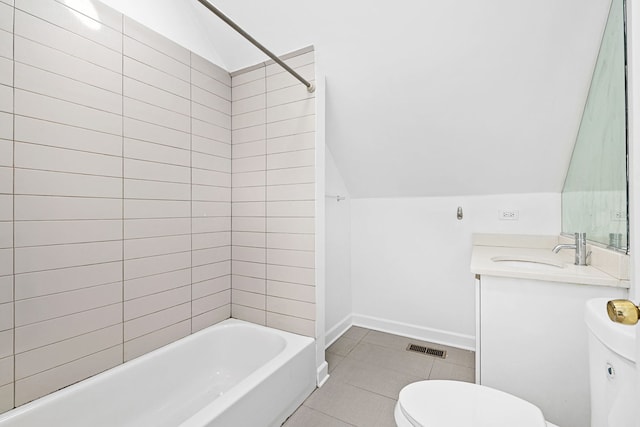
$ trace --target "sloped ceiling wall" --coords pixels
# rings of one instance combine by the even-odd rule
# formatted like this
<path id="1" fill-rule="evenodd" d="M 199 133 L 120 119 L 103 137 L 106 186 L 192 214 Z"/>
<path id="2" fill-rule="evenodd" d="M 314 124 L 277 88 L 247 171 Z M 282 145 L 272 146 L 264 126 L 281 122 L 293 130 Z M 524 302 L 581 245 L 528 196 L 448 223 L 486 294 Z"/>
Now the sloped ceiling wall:
<path id="1" fill-rule="evenodd" d="M 561 192 L 611 0 L 484 0 L 383 2 L 378 0 L 269 0 L 212 0 L 214 4 L 278 55 L 312 44 L 316 46 L 318 63 L 327 78 L 327 142 L 353 197 L 401 197 L 543 192 Z M 266 60 L 263 54 L 234 33 L 196 1 L 182 2 L 174 0 L 103 1 L 232 71 Z"/>

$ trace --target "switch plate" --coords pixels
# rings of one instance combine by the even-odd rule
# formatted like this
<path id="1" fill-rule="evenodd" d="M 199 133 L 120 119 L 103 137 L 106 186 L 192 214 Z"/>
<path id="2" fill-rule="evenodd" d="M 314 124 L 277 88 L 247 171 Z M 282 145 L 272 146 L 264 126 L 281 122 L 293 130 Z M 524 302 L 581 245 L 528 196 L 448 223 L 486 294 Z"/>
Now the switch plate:
<path id="1" fill-rule="evenodd" d="M 498 212 L 498 218 L 501 220 L 519 220 L 519 211 L 515 209 L 500 209 Z"/>

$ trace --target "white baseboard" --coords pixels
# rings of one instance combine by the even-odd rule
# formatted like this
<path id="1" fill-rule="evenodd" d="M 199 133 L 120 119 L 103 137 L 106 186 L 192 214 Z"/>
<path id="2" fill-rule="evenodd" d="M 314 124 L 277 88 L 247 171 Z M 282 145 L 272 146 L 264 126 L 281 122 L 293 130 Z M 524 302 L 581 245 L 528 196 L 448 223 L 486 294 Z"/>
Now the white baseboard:
<path id="1" fill-rule="evenodd" d="M 327 348 L 332 344 L 353 325 L 353 316 L 350 314 L 340 321 L 328 331 L 325 334 L 325 348 Z"/>
<path id="2" fill-rule="evenodd" d="M 358 326 L 402 336 L 463 349 L 475 351 L 475 336 L 467 335 L 415 325 L 364 315 L 352 314 L 352 324 Z M 336 328 L 332 328 L 331 332 Z"/>
<path id="3" fill-rule="evenodd" d="M 328 364 L 325 360 L 317 369 L 317 385 L 318 387 L 322 387 L 329 377 L 328 370 Z"/>

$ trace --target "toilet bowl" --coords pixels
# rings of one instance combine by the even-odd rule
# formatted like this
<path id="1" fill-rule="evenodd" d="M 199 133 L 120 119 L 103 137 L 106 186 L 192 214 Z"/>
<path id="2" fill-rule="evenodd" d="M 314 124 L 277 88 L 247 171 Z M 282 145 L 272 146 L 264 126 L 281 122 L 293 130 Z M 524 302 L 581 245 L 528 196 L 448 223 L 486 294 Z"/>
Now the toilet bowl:
<path id="1" fill-rule="evenodd" d="M 557 427 L 552 424 L 546 422 L 540 409 L 531 403 L 504 392 L 484 386 L 456 381 L 433 380 L 416 382 L 408 385 L 401 390 L 394 414 L 398 427 L 438 427 L 443 426 L 454 427 Z"/>

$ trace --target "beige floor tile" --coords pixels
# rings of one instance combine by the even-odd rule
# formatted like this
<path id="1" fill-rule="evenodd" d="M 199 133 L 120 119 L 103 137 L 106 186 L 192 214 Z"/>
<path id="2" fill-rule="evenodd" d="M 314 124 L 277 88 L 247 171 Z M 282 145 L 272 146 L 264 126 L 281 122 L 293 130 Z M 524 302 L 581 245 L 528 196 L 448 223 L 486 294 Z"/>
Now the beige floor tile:
<path id="1" fill-rule="evenodd" d="M 283 427 L 348 427 L 353 425 L 339 420 L 305 406 L 301 406 L 297 410 L 283 425 Z"/>
<path id="2" fill-rule="evenodd" d="M 414 343 L 418 344 L 422 343 L 421 341 L 408 338 L 383 332 L 377 331 L 372 330 L 361 340 L 368 343 L 395 349 L 406 349 L 409 343 Z"/>
<path id="3" fill-rule="evenodd" d="M 324 386 L 318 389 L 305 401 L 304 405 L 343 421 L 356 426 L 367 427 L 375 426 L 381 417 L 385 416 L 385 410 L 393 406 L 393 400 L 385 397 L 336 380 L 331 377 Z"/>
<path id="4" fill-rule="evenodd" d="M 343 335 L 343 336 L 349 338 L 354 339 L 358 341 L 362 340 L 370 331 L 369 329 L 364 328 L 356 326 L 351 326 Z"/>
<path id="5" fill-rule="evenodd" d="M 341 356 L 327 351 L 325 354 L 325 358 L 328 364 L 328 372 L 331 373 L 340 363 L 344 358 L 344 356 Z"/>
<path id="6" fill-rule="evenodd" d="M 471 351 L 448 346 L 440 346 L 436 348 L 443 349 L 447 351 L 447 356 L 445 360 L 446 362 L 459 365 L 464 366 L 468 368 L 475 368 L 475 352 Z"/>
<path id="7" fill-rule="evenodd" d="M 348 357 L 349 359 L 362 361 L 375 366 L 380 367 L 426 379 L 434 363 L 434 359 L 430 356 L 419 354 L 411 353 L 404 350 L 399 350 L 367 343 L 362 341 L 352 350 Z"/>
<path id="8" fill-rule="evenodd" d="M 386 401 L 381 409 L 381 414 L 374 426 L 375 427 L 397 427 L 394 416 L 394 411 L 397 401 L 393 400 L 394 401 Z"/>
<path id="9" fill-rule="evenodd" d="M 327 352 L 331 352 L 340 356 L 347 356 L 351 351 L 359 342 L 356 340 L 343 336 L 338 339 L 330 346 L 327 348 Z"/>
<path id="10" fill-rule="evenodd" d="M 455 364 L 440 360 L 436 360 L 429 376 L 429 379 L 434 380 L 452 380 L 463 381 L 473 383 L 475 382 L 475 369 Z"/>
<path id="11" fill-rule="evenodd" d="M 408 384 L 418 381 L 424 380 L 424 377 L 415 376 L 376 366 L 360 361 L 347 358 L 334 370 L 332 375 L 335 379 L 355 386 L 390 398 L 396 400 L 401 389 Z"/>

